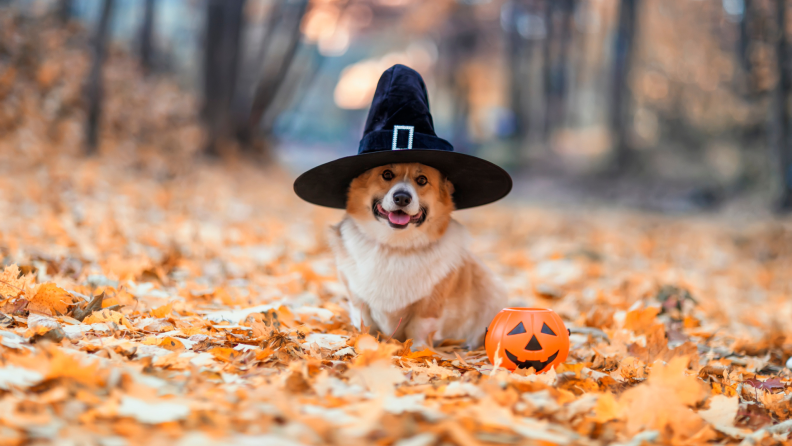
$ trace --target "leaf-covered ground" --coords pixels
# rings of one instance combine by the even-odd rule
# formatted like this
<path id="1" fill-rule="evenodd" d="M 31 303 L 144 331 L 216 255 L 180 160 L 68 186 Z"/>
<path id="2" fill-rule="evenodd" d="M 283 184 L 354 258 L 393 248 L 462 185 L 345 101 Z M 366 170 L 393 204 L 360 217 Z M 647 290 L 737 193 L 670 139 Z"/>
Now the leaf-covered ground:
<path id="1" fill-rule="evenodd" d="M 291 192 L 288 175 L 237 164 L 198 165 L 168 180 L 158 180 L 112 160 L 62 157 L 34 164 L 9 160 L 0 179 L 0 242 L 5 269 L 1 277 L 0 436 L 9 444 L 69 438 L 79 444 L 399 444 L 404 445 L 529 443 L 533 441 L 556 444 L 755 442 L 785 441 L 792 425 L 792 376 L 784 364 L 792 353 L 790 274 L 792 267 L 792 230 L 787 222 L 757 222 L 732 225 L 719 218 L 684 219 L 633 215 L 619 211 L 550 211 L 509 202 L 457 214 L 474 235 L 474 249 L 506 282 L 512 304 L 553 307 L 573 331 L 571 356 L 556 372 L 540 375 L 494 370 L 483 350 L 466 351 L 453 344 L 413 353 L 409 346 L 356 332 L 350 323 L 323 232 L 341 214 L 301 203 Z"/>
<path id="2" fill-rule="evenodd" d="M 414 353 L 407 344 L 356 332 L 350 324 L 323 231 L 342 214 L 301 203 L 292 193 L 290 175 L 238 161 L 197 164 L 188 160 L 201 143 L 197 103 L 163 79 L 142 80 L 134 63 L 115 53 L 108 62 L 100 157 L 81 156 L 81 86 L 88 64 L 83 33 L 0 14 L 0 104 L 0 421 L 0 444 L 203 445 L 225 444 L 458 445 L 499 444 L 791 444 L 792 417 L 792 222 L 754 217 L 741 221 L 715 216 L 692 218 L 651 216 L 610 209 L 553 210 L 510 201 L 457 214 L 473 234 L 473 250 L 505 281 L 512 305 L 555 308 L 573 331 L 569 362 L 545 376 L 494 370 L 483 350 L 465 351 L 453 343 Z"/>

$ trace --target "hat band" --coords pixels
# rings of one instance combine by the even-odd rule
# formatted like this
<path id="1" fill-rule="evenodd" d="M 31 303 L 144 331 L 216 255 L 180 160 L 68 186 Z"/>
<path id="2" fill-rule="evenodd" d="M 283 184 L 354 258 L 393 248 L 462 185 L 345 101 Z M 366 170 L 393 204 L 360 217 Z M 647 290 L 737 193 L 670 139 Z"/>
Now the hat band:
<path id="1" fill-rule="evenodd" d="M 370 132 L 363 137 L 360 142 L 358 154 L 370 153 L 384 151 L 412 149 L 453 151 L 453 146 L 448 142 L 436 136 L 414 132 L 413 126 L 395 126 L 396 130 L 383 130 Z M 403 132 L 409 130 L 410 141 L 407 147 L 399 148 L 396 143 L 399 131 Z"/>

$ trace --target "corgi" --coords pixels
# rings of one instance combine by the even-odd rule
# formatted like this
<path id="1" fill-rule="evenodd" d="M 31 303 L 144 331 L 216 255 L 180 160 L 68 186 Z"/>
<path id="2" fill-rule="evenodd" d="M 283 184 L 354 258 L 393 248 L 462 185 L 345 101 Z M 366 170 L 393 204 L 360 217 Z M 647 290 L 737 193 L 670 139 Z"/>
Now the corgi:
<path id="1" fill-rule="evenodd" d="M 486 328 L 492 319 L 507 303 L 506 291 L 490 270 L 469 251 L 469 236 L 465 228 L 452 218 L 454 186 L 435 168 L 416 163 L 398 163 L 373 168 L 353 179 L 348 190 L 345 216 L 339 224 L 331 227 L 329 242 L 336 259 L 338 274 L 348 293 L 350 319 L 357 328 L 368 327 L 371 333 L 404 341 L 413 339 L 413 349 L 422 349 L 444 339 L 464 340 L 466 348 L 474 349 L 482 345 Z"/>

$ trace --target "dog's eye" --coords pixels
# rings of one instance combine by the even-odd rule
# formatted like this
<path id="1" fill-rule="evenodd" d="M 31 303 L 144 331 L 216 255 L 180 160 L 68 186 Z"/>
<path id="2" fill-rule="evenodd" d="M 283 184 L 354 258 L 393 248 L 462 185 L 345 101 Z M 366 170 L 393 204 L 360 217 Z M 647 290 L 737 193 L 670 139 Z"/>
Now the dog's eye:
<path id="1" fill-rule="evenodd" d="M 387 181 L 389 181 L 393 179 L 394 178 L 394 174 L 389 170 L 385 170 L 382 174 L 382 178 Z"/>
<path id="2" fill-rule="evenodd" d="M 428 181 L 426 177 L 422 175 L 417 178 L 416 181 L 418 185 L 422 186 L 426 185 Z"/>

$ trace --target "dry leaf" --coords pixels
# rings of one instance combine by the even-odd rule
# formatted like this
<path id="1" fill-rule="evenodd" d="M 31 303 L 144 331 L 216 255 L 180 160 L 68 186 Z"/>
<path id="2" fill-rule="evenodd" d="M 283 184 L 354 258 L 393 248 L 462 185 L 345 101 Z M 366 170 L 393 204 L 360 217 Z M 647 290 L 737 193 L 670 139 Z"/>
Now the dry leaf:
<path id="1" fill-rule="evenodd" d="M 4 269 L 0 275 L 0 301 L 6 298 L 10 298 L 18 296 L 22 292 L 24 291 L 25 285 L 25 281 L 20 277 L 21 273 L 17 265 L 13 264 L 4 268 Z"/>
<path id="2" fill-rule="evenodd" d="M 157 308 L 151 310 L 152 317 L 153 316 L 157 318 L 165 318 L 171 314 L 173 304 L 169 302 L 169 304 L 161 306 Z"/>
<path id="3" fill-rule="evenodd" d="M 104 385 L 104 374 L 99 372 L 99 367 L 96 361 L 79 359 L 72 353 L 64 353 L 54 347 L 48 350 L 52 357 L 49 362 L 49 371 L 46 376 L 49 379 L 59 378 L 64 379 L 69 379 L 85 385 Z"/>
<path id="4" fill-rule="evenodd" d="M 595 415 L 594 420 L 601 423 L 604 423 L 612 420 L 621 418 L 624 412 L 622 406 L 617 401 L 612 393 L 604 393 L 599 396 L 594 411 Z"/>
<path id="5" fill-rule="evenodd" d="M 185 349 L 184 345 L 179 339 L 171 337 L 166 337 L 160 340 L 158 345 L 163 348 L 168 350 L 175 351 L 181 351 Z"/>
<path id="6" fill-rule="evenodd" d="M 657 324 L 656 316 L 660 313 L 661 308 L 657 307 L 647 307 L 649 308 L 639 309 L 628 312 L 625 319 L 624 328 L 640 334 Z"/>
<path id="7" fill-rule="evenodd" d="M 115 324 L 118 327 L 125 327 L 130 330 L 134 328 L 124 315 L 116 311 L 105 309 L 103 310 L 95 312 L 85 318 L 84 323 L 88 324 L 105 323 Z"/>
<path id="8" fill-rule="evenodd" d="M 73 303 L 73 298 L 67 291 L 60 288 L 53 283 L 47 283 L 40 286 L 36 294 L 30 300 L 28 306 L 28 311 L 39 313 L 51 316 L 59 315 L 68 313 L 69 308 Z"/>
<path id="9" fill-rule="evenodd" d="M 786 387 L 778 378 L 774 378 L 762 381 L 753 378 L 743 381 L 746 383 L 758 389 L 767 390 L 769 391 L 783 389 Z"/>
<path id="10" fill-rule="evenodd" d="M 735 397 L 729 397 L 722 395 L 716 395 L 709 399 L 709 409 L 699 411 L 698 414 L 700 416 L 718 430 L 729 435 L 738 435 L 743 432 L 739 429 L 735 428 L 735 423 L 738 412 L 739 404 L 739 399 Z"/>
<path id="11" fill-rule="evenodd" d="M 411 359 L 416 359 L 436 356 L 436 354 L 433 350 L 426 348 L 426 349 L 419 351 L 413 352 L 407 353 L 409 354 L 404 355 L 404 358 Z"/>
<path id="12" fill-rule="evenodd" d="M 208 351 L 217 359 L 221 361 L 228 362 L 232 362 L 240 356 L 242 355 L 242 352 L 235 350 L 231 348 L 221 347 L 215 347 Z"/>
<path id="13" fill-rule="evenodd" d="M 633 435 L 644 430 L 668 430 L 675 439 L 688 439 L 703 429 L 703 420 L 689 408 L 706 397 L 707 391 L 695 375 L 686 375 L 688 358 L 679 357 L 674 359 L 666 365 L 654 364 L 646 382 L 624 392 L 619 401 L 629 416 L 627 420 L 628 431 Z"/>

